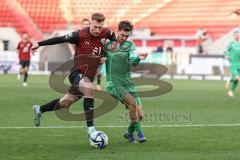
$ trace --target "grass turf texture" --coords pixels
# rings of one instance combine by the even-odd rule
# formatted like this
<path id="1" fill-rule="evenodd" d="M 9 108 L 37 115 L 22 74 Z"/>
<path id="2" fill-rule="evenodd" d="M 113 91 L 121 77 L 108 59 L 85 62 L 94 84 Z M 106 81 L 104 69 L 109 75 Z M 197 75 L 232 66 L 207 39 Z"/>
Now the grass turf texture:
<path id="1" fill-rule="evenodd" d="M 231 160 L 239 159 L 240 155 L 240 133 L 240 126 L 230 126 L 224 127 L 220 126 L 182 127 L 182 125 L 240 124 L 239 113 L 239 92 L 234 99 L 227 97 L 223 81 L 196 81 L 174 80 L 168 81 L 173 85 L 174 89 L 169 93 L 159 97 L 142 99 L 146 116 L 143 126 L 149 126 L 144 128 L 147 139 L 147 144 L 129 144 L 122 136 L 126 128 L 129 123 L 126 118 L 126 111 L 121 104 L 113 111 L 95 120 L 97 126 L 126 126 L 117 128 L 113 127 L 98 127 L 97 129 L 106 132 L 109 138 L 109 145 L 104 150 L 91 149 L 88 143 L 86 131 L 85 122 L 65 122 L 58 119 L 53 112 L 44 114 L 40 125 L 44 127 L 59 126 L 76 126 L 73 128 L 23 128 L 17 129 L 4 127 L 33 127 L 33 112 L 31 108 L 33 104 L 42 104 L 62 95 L 50 89 L 48 85 L 48 76 L 29 76 L 29 86 L 25 88 L 21 86 L 21 82 L 16 80 L 16 75 L 0 75 L 0 160 L 36 159 L 63 160 L 67 159 L 80 160 L 84 159 L 97 160 L 106 159 L 111 160 L 126 159 L 131 160 L 140 159 L 189 160 L 208 160 L 222 160 L 226 159 Z M 82 111 L 82 102 L 81 100 L 72 106 L 71 110 L 76 113 Z M 167 125 L 176 125 L 179 127 L 163 127 Z M 96 105 L 100 102 L 96 100 Z M 147 87 L 139 87 L 143 89 Z M 155 113 L 156 117 L 152 117 Z"/>

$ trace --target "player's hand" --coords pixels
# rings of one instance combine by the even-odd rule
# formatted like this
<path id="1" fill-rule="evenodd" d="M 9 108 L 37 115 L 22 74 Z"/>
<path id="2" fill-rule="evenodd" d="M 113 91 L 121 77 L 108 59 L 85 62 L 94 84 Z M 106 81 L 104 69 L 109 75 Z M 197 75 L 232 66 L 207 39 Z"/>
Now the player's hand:
<path id="1" fill-rule="evenodd" d="M 225 56 L 226 59 L 229 60 L 229 56 Z"/>
<path id="2" fill-rule="evenodd" d="M 139 59 L 141 60 L 145 60 L 148 55 L 148 53 L 142 53 L 138 55 Z"/>
<path id="3" fill-rule="evenodd" d="M 36 41 L 32 46 L 31 49 L 31 53 L 34 55 L 36 51 L 39 47 L 39 45 Z"/>
<path id="4" fill-rule="evenodd" d="M 100 64 L 104 64 L 106 60 L 106 57 L 102 57 L 100 60 Z"/>
<path id="5" fill-rule="evenodd" d="M 74 56 L 71 56 L 70 59 L 72 61 L 74 61 Z"/>
<path id="6" fill-rule="evenodd" d="M 136 108 L 138 116 L 140 121 L 143 119 L 144 115 L 144 113 L 141 106 L 139 105 L 137 105 Z"/>
<path id="7" fill-rule="evenodd" d="M 117 51 L 118 43 L 116 42 L 112 42 L 111 46 L 110 44 L 109 50 L 116 52 Z"/>

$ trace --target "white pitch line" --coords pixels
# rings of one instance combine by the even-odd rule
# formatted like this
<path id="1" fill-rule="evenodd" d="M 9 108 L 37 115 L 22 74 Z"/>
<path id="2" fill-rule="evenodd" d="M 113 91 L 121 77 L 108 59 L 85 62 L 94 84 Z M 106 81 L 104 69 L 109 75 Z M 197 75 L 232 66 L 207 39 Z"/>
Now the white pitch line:
<path id="1" fill-rule="evenodd" d="M 185 127 L 240 127 L 240 124 L 188 124 L 190 125 L 187 124 L 183 125 L 144 125 L 141 127 L 148 128 L 168 128 Z M 1 127 L 0 128 L 1 129 L 32 129 L 36 128 L 43 129 L 63 129 L 80 128 L 86 128 L 86 126 L 52 126 L 34 127 L 28 127 L 10 126 L 3 127 L 5 126 Z M 126 126 L 95 126 L 98 128 L 124 128 L 128 126 Z"/>

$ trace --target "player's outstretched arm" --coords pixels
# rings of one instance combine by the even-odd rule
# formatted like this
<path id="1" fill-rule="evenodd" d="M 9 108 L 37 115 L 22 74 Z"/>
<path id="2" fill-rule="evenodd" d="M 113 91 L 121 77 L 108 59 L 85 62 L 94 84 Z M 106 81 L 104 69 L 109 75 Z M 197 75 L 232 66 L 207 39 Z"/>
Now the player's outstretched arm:
<path id="1" fill-rule="evenodd" d="M 55 37 L 45 40 L 38 42 L 33 44 L 32 49 L 34 51 L 41 46 L 52 45 L 68 42 L 68 43 L 77 44 L 79 40 L 78 31 L 74 31 L 76 32 L 73 32 L 69 34 L 63 36 Z"/>

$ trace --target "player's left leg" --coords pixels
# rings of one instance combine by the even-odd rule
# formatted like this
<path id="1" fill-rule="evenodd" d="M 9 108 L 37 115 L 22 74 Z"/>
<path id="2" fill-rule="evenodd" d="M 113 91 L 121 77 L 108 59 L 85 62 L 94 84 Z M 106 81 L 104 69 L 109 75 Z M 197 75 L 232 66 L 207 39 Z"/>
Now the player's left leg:
<path id="1" fill-rule="evenodd" d="M 83 103 L 86 119 L 88 130 L 88 136 L 95 131 L 96 131 L 96 129 L 94 125 L 93 118 L 94 120 L 94 97 L 93 93 L 94 87 L 92 81 L 87 77 L 83 77 L 79 82 L 79 90 L 82 94 L 83 92 L 84 98 Z"/>
<path id="2" fill-rule="evenodd" d="M 140 121 L 137 110 L 137 106 L 138 106 L 136 101 L 134 97 L 130 93 L 126 93 L 128 94 L 125 94 L 124 99 L 124 103 L 128 106 L 130 119 L 131 121 L 131 123 L 128 129 L 129 134 L 133 134 L 132 131 L 133 131 L 132 127 L 133 125 L 138 135 L 138 141 L 141 142 L 146 142 L 146 139 L 143 133 L 143 130 L 141 126 Z"/>
<path id="3" fill-rule="evenodd" d="M 27 85 L 28 72 L 29 70 L 30 61 L 24 60 L 22 64 L 22 74 L 24 75 L 23 86 L 26 87 Z"/>
<path id="4" fill-rule="evenodd" d="M 29 67 L 25 67 L 23 70 L 24 79 L 23 82 L 23 86 L 27 86 L 27 82 L 28 76 Z"/>

